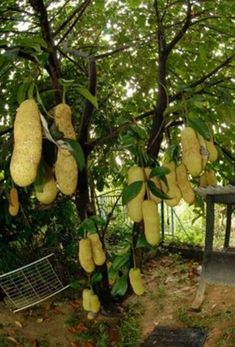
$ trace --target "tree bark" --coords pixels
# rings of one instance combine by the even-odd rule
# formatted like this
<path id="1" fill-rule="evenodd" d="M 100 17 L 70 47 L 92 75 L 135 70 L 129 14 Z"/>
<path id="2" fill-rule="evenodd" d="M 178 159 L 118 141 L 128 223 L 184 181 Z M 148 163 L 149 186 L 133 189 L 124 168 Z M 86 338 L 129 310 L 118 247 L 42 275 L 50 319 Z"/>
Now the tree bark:
<path id="1" fill-rule="evenodd" d="M 49 21 L 46 7 L 43 0 L 29 0 L 29 1 L 35 12 L 36 17 L 38 17 L 39 22 L 43 38 L 47 45 L 48 61 L 46 68 L 50 76 L 52 83 L 52 87 L 55 91 L 55 99 L 58 104 L 62 101 L 62 87 L 59 82 L 61 76 L 60 67 L 57 54 L 57 50 L 54 41 Z"/>

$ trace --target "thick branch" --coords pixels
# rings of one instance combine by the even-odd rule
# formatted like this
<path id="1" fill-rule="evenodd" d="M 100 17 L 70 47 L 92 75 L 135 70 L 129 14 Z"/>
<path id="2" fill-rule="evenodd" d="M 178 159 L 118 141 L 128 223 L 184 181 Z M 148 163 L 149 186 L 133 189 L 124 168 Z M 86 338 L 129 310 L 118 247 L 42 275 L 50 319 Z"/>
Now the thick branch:
<path id="1" fill-rule="evenodd" d="M 168 45 L 167 43 L 166 50 L 168 54 L 170 54 L 169 53 L 181 39 L 184 35 L 190 26 L 191 20 L 191 4 L 190 0 L 187 0 L 187 12 L 186 16 L 185 21 L 180 31 L 177 33 L 176 34 L 172 40 Z"/>
<path id="2" fill-rule="evenodd" d="M 158 4 L 158 0 L 155 0 L 154 3 L 154 7 L 156 16 L 158 31 L 157 33 L 158 37 L 158 42 L 159 52 L 161 52 L 165 51 L 166 46 L 165 35 L 163 23 L 163 18 L 160 17 L 159 9 Z"/>
<path id="3" fill-rule="evenodd" d="M 29 0 L 30 3 L 39 19 L 39 21 L 43 38 L 47 44 L 48 58 L 48 63 L 46 66 L 48 72 L 51 78 L 52 82 L 52 86 L 55 91 L 55 96 L 56 102 L 61 102 L 62 96 L 62 88 L 59 82 L 60 76 L 60 68 L 58 60 L 56 48 L 54 42 L 52 35 L 47 12 L 46 8 L 44 4 L 43 0 Z"/>
<path id="4" fill-rule="evenodd" d="M 153 156 L 157 156 L 159 152 L 164 130 L 163 123 L 164 115 L 164 111 L 167 106 L 167 97 L 168 99 L 167 92 L 166 82 L 167 68 L 166 70 L 167 65 L 167 61 L 168 53 L 166 49 L 166 43 L 165 38 L 164 27 L 162 22 L 162 18 L 160 16 L 158 5 L 158 0 L 154 0 L 154 7 L 156 15 L 158 30 L 158 93 L 154 115 L 148 144 L 148 153 Z"/>
<path id="5" fill-rule="evenodd" d="M 53 34 L 54 37 L 58 35 L 67 25 L 82 9 L 84 5 L 84 3 L 81 4 L 75 8 L 75 9 L 61 25 L 57 28 Z"/>
<path id="6" fill-rule="evenodd" d="M 79 140 L 81 143 L 81 145 L 84 145 L 88 140 L 89 127 L 93 110 L 94 106 L 93 105 L 90 101 L 86 99 L 85 104 L 84 110 L 82 115 L 79 134 Z M 95 59 L 91 56 L 88 61 L 89 67 L 88 65 L 89 71 L 89 84 L 88 89 L 91 94 L 95 96 L 96 94 L 96 83 L 97 78 L 96 65 Z"/>

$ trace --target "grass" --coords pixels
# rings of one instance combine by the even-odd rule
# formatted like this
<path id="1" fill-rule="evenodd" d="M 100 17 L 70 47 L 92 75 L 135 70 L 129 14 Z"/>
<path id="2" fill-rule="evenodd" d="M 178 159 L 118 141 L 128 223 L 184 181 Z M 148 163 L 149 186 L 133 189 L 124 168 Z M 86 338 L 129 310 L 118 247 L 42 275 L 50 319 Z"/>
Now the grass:
<path id="1" fill-rule="evenodd" d="M 139 304 L 141 303 L 137 303 L 135 304 L 131 304 L 128 308 L 125 315 L 122 320 L 120 326 L 119 330 L 120 334 L 120 341 L 117 345 L 116 347 L 130 346 L 131 347 L 139 347 L 140 345 L 140 319 L 143 312 L 143 307 Z"/>
<path id="2" fill-rule="evenodd" d="M 214 324 L 218 322 L 226 322 L 235 320 L 235 316 L 234 312 L 228 311 L 221 311 L 216 313 L 216 312 L 212 314 L 207 314 L 203 312 L 190 312 L 182 308 L 178 310 L 177 314 L 177 318 L 188 327 L 200 327 L 209 328 L 213 327 Z"/>
<path id="3" fill-rule="evenodd" d="M 225 328 L 225 329 L 222 336 L 215 342 L 215 347 L 230 347 L 235 346 L 235 327 L 227 327 L 229 328 Z"/>

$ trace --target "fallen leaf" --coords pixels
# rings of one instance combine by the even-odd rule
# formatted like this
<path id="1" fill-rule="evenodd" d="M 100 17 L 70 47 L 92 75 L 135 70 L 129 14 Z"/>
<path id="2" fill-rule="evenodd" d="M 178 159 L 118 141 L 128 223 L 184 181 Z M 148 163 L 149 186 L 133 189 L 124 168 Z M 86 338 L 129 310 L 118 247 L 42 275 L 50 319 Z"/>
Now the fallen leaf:
<path id="1" fill-rule="evenodd" d="M 12 342 L 16 345 L 19 345 L 18 341 L 13 337 L 9 336 L 8 335 L 7 339 Z"/>
<path id="2" fill-rule="evenodd" d="M 71 342 L 71 347 L 81 347 L 80 343 L 76 342 Z"/>
<path id="3" fill-rule="evenodd" d="M 87 327 L 82 323 L 78 324 L 75 328 L 75 329 L 77 333 L 81 333 L 87 331 Z"/>
<path id="4" fill-rule="evenodd" d="M 76 332 L 76 328 L 74 327 L 68 327 L 67 329 L 68 333 L 73 334 L 77 333 Z"/>
<path id="5" fill-rule="evenodd" d="M 20 328 L 24 327 L 23 326 L 21 322 L 19 321 L 15 321 L 15 324 Z"/>
<path id="6" fill-rule="evenodd" d="M 95 346 L 92 341 L 86 341 L 85 343 L 85 347 L 95 347 Z"/>
<path id="7" fill-rule="evenodd" d="M 59 314 L 64 314 L 64 313 L 61 309 L 57 307 L 53 307 L 51 310 L 52 313 Z"/>
<path id="8" fill-rule="evenodd" d="M 74 300 L 76 301 L 71 301 L 70 304 L 74 309 L 77 309 L 81 307 L 81 301 L 79 300 Z"/>

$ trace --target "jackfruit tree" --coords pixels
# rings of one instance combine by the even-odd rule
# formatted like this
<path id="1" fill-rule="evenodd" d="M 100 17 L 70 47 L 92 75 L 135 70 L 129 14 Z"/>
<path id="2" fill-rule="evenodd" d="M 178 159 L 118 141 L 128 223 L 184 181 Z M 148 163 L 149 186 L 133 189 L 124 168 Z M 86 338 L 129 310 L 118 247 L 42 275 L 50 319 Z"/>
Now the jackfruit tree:
<path id="1" fill-rule="evenodd" d="M 233 182 L 235 178 L 235 167 L 234 44 L 235 31 L 234 27 L 235 3 L 229 0 L 177 0 L 97 0 L 61 1 L 37 0 L 21 1 L 3 0 L 0 5 L 0 67 L 0 182 L 1 226 L 0 249 L 17 240 L 24 246 L 36 239 L 46 246 L 62 244 L 66 257 L 80 260 L 81 267 L 94 285 L 83 291 L 83 306 L 89 312 L 98 312 L 100 305 L 112 305 L 112 296 L 122 296 L 126 292 L 129 281 L 136 295 L 143 293 L 139 260 L 135 252 L 141 235 L 154 248 L 160 243 L 160 223 L 159 204 L 163 199 L 169 207 L 177 205 L 181 199 L 192 205 L 196 201 L 190 180 L 202 186 Z M 94 196 L 106 187 L 124 187 L 123 202 L 133 223 L 133 246 L 111 265 L 117 278 L 112 287 L 107 270 L 108 255 L 105 249 L 105 234 L 108 229 L 110 217 L 100 218 Z"/>

